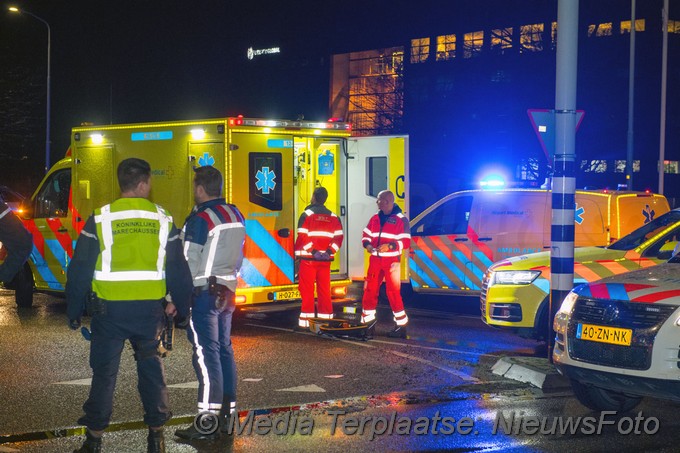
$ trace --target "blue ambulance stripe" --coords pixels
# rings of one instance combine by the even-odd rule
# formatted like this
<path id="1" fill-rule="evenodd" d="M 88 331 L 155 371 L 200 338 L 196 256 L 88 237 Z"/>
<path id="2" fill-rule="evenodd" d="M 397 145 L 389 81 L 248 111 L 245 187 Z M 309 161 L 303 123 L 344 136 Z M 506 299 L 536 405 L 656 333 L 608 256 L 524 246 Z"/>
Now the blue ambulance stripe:
<path id="1" fill-rule="evenodd" d="M 482 270 L 484 273 L 493 263 L 483 252 L 479 251 L 476 252 L 474 252 L 474 254 L 482 263 L 485 267 Z"/>
<path id="2" fill-rule="evenodd" d="M 630 300 L 629 296 L 622 283 L 610 283 L 606 285 L 611 299 L 620 300 Z"/>
<path id="3" fill-rule="evenodd" d="M 453 263 L 449 261 L 447 265 L 449 270 L 453 271 L 459 279 L 460 279 L 464 282 L 466 286 L 476 290 L 480 288 L 469 280 L 469 279 L 461 269 L 461 265 L 463 269 L 470 262 L 463 252 L 459 252 L 454 251 L 452 253 L 454 257 L 461 263 L 457 266 Z M 483 275 L 479 278 L 480 282 L 483 276 Z M 474 269 L 471 270 L 475 273 Z"/>
<path id="4" fill-rule="evenodd" d="M 294 282 L 294 259 L 270 234 L 257 220 L 246 220 L 246 233 L 262 250 L 266 252 L 268 257 L 284 274 L 292 282 Z"/>
<path id="5" fill-rule="evenodd" d="M 435 273 L 443 282 L 446 286 L 450 287 L 454 285 L 448 276 L 435 264 L 431 261 L 428 265 L 432 268 Z M 447 269 L 451 269 L 458 276 L 454 265 L 453 264 L 444 253 L 438 250 L 433 251 L 433 255 L 441 261 Z"/>
<path id="6" fill-rule="evenodd" d="M 415 260 L 411 259 L 411 267 L 415 275 L 423 281 L 424 285 L 432 288 L 436 288 L 439 286 L 434 282 L 433 282 L 427 274 L 417 265 Z M 418 254 L 418 251 L 415 252 Z"/>
<path id="7" fill-rule="evenodd" d="M 257 269 L 247 258 L 244 258 L 239 274 L 245 283 L 250 287 L 256 287 L 271 286 L 271 284 Z"/>
<path id="8" fill-rule="evenodd" d="M 67 265 L 66 258 L 67 255 L 64 249 L 61 245 L 58 240 L 54 239 L 45 239 L 44 242 L 49 248 L 52 253 L 59 263 L 62 269 L 66 270 Z"/>
<path id="9" fill-rule="evenodd" d="M 44 258 L 33 243 L 33 250 L 31 256 L 34 263 L 34 266 L 38 273 L 41 277 L 47 284 L 50 289 L 59 290 L 64 290 L 64 286 L 58 282 L 56 278 L 49 268 Z"/>

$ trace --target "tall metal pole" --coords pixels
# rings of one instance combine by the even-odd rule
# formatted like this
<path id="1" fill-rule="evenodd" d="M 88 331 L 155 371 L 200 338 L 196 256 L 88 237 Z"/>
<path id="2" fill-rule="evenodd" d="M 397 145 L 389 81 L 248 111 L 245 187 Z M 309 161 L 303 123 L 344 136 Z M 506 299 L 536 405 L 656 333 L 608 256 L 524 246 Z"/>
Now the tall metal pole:
<path id="1" fill-rule="evenodd" d="M 577 76 L 578 26 L 579 0 L 558 0 L 558 13 L 557 18 L 558 28 L 556 53 L 555 144 L 554 172 L 552 194 L 551 259 L 551 290 L 549 308 L 549 332 L 551 332 L 549 346 L 549 359 L 552 360 L 552 351 L 555 343 L 552 322 L 561 303 L 573 287 L 574 267 L 574 232 L 575 190 L 575 168 L 576 98 Z"/>
<path id="2" fill-rule="evenodd" d="M 51 143 L 50 139 L 51 109 L 51 29 L 49 23 L 40 17 L 26 10 L 13 7 L 9 7 L 9 10 L 16 13 L 25 14 L 43 23 L 47 28 L 47 59 L 46 102 L 46 123 L 45 160 L 45 172 L 49 171 L 50 163 L 50 151 Z"/>
<path id="3" fill-rule="evenodd" d="M 658 167 L 659 177 L 658 188 L 659 194 L 664 194 L 665 160 L 665 146 L 666 124 L 666 100 L 667 78 L 667 61 L 668 57 L 667 53 L 668 41 L 668 16 L 669 0 L 664 0 L 664 6 L 662 14 L 662 33 L 663 37 L 662 56 L 661 95 L 660 137 L 659 162 Z"/>
<path id="4" fill-rule="evenodd" d="M 634 157 L 633 153 L 634 149 L 634 105 L 635 49 L 635 40 L 636 32 L 635 28 L 636 14 L 636 0 L 631 0 L 631 23 L 630 40 L 629 63 L 629 82 L 628 105 L 628 121 L 627 144 L 626 175 L 626 181 L 629 190 L 633 190 L 633 165 Z"/>

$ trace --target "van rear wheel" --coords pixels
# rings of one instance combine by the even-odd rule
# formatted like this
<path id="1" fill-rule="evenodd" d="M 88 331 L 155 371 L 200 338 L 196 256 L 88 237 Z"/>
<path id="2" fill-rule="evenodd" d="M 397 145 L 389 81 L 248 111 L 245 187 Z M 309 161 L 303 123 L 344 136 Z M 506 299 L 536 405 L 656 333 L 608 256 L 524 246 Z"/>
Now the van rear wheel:
<path id="1" fill-rule="evenodd" d="M 33 288 L 34 282 L 32 273 L 27 265 L 24 268 L 20 270 L 11 282 L 11 286 L 15 291 L 15 301 L 18 307 L 27 308 L 32 307 L 33 299 Z"/>
<path id="2" fill-rule="evenodd" d="M 581 404 L 593 410 L 600 411 L 613 411 L 626 412 L 631 410 L 637 406 L 643 397 L 634 396 L 608 390 L 603 388 L 587 385 L 575 380 L 571 380 L 571 385 L 575 395 Z"/>

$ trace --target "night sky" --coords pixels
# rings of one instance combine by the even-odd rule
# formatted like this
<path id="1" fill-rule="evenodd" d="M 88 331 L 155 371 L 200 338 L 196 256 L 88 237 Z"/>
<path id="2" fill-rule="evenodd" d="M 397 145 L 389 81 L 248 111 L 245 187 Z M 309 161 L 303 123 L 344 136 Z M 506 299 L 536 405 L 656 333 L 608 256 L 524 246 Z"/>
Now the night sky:
<path id="1" fill-rule="evenodd" d="M 3 2 L 0 11 L 0 182 L 28 193 L 37 186 L 44 165 L 47 56 L 46 26 L 30 16 L 7 12 L 7 6 L 13 5 L 38 15 L 50 24 L 52 36 L 51 86 L 52 164 L 62 156 L 68 146 L 70 129 L 84 121 L 100 124 L 208 118 L 240 114 L 258 117 L 296 117 L 301 114 L 310 119 L 326 119 L 328 107 L 329 57 L 334 53 L 365 49 L 364 38 L 370 35 L 372 44 L 394 45 L 403 41 L 405 17 L 401 14 L 410 2 L 388 1 L 331 3 L 305 0 L 292 2 L 211 0 L 188 2 L 173 0 L 61 1 L 26 0 L 19 2 Z M 245 55 L 249 46 L 256 49 L 279 47 L 282 53 L 248 60 Z"/>

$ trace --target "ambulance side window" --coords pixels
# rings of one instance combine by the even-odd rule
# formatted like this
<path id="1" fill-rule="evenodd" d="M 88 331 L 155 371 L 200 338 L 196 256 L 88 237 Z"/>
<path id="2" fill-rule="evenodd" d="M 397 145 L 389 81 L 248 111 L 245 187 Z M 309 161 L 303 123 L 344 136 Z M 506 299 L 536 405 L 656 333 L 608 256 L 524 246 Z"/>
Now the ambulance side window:
<path id="1" fill-rule="evenodd" d="M 428 236 L 439 235 L 466 234 L 469 220 L 473 196 L 454 197 L 447 201 L 422 218 L 411 230 L 412 236 Z"/>
<path id="2" fill-rule="evenodd" d="M 367 195 L 377 197 L 378 193 L 388 188 L 387 165 L 387 157 L 367 157 Z"/>
<path id="3" fill-rule="evenodd" d="M 70 191 L 71 179 L 71 171 L 70 169 L 58 171 L 52 174 L 42 187 L 35 200 L 34 218 L 66 217 L 68 212 L 68 203 Z"/>

